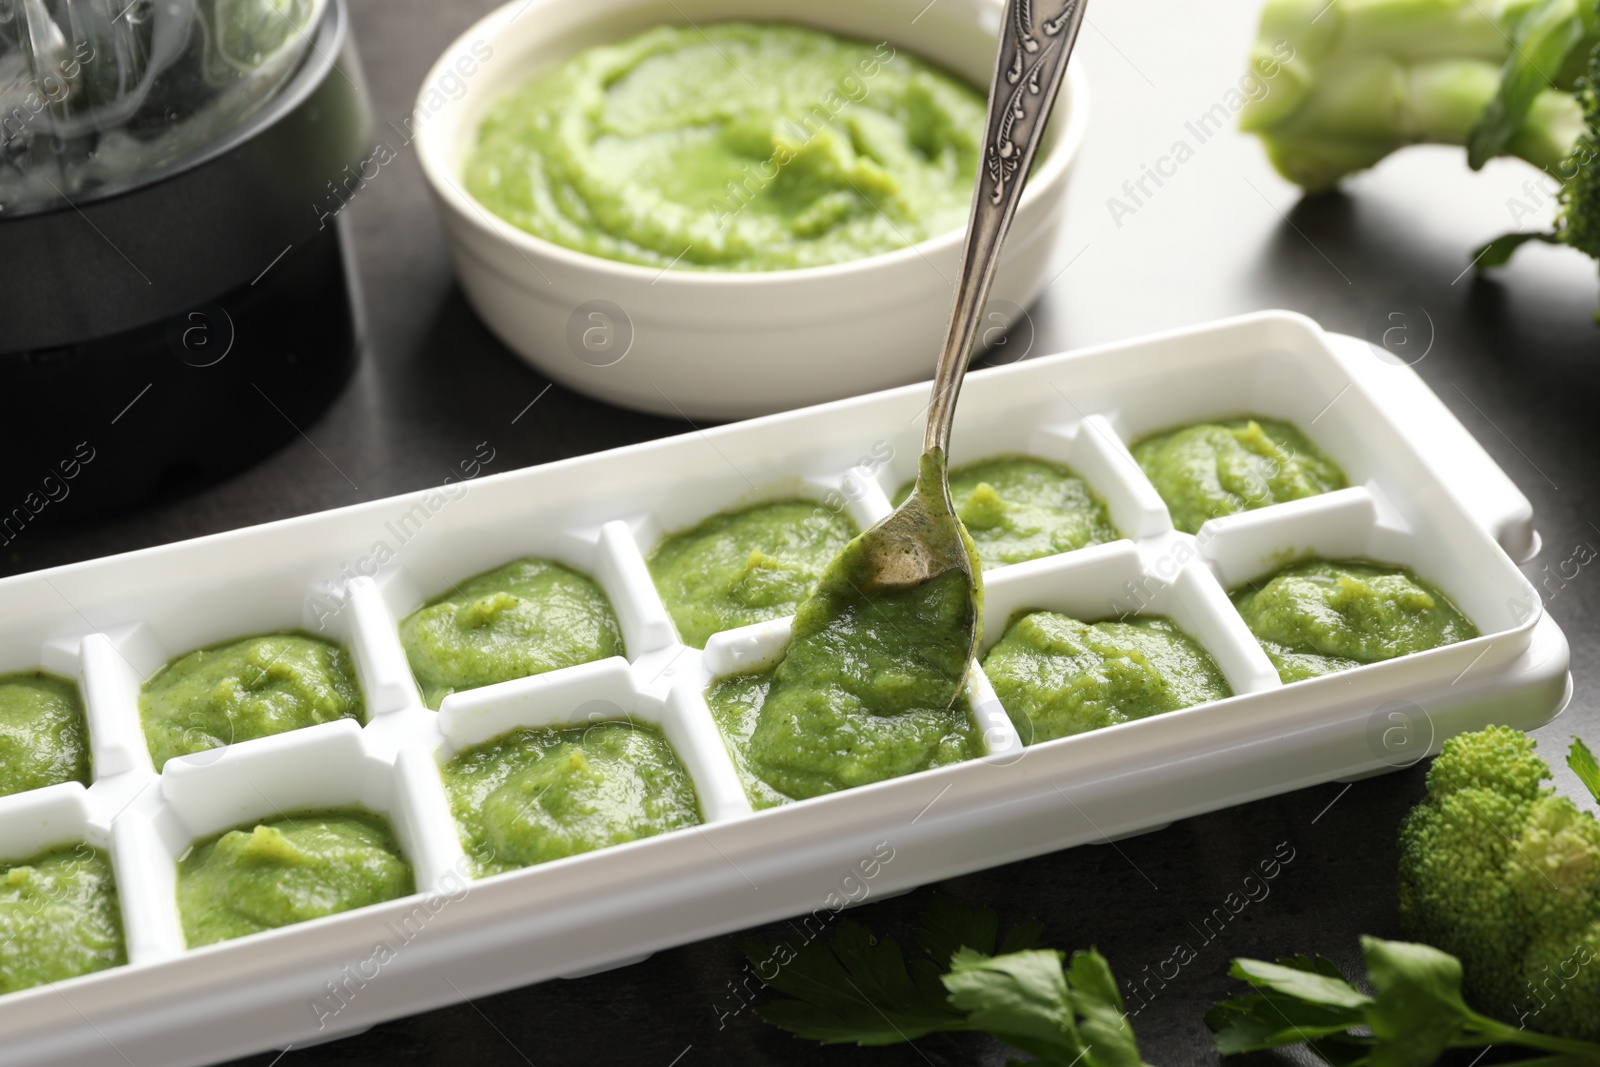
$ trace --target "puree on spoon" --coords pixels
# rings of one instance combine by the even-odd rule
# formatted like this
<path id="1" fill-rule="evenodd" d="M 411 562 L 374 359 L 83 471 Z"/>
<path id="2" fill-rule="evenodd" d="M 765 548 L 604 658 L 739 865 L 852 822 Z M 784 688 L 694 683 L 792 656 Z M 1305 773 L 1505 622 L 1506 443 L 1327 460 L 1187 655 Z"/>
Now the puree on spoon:
<path id="1" fill-rule="evenodd" d="M 123 964 L 126 960 L 118 894 L 108 859 L 89 845 L 57 849 L 21 863 L 0 865 L 0 993 L 10 992 Z"/>
<path id="2" fill-rule="evenodd" d="M 140 714 L 149 750 L 158 771 L 170 758 L 348 717 L 360 719 L 364 705 L 349 653 L 336 644 L 304 633 L 276 633 L 234 641 L 191 652 L 168 663 L 145 683 L 139 697 Z"/>
<path id="3" fill-rule="evenodd" d="M 1116 540 L 1121 537 L 1111 522 L 1104 502 L 1069 467 L 1024 455 L 1006 454 L 949 471 L 949 487 L 957 514 L 973 541 L 983 568 L 992 568 Z M 914 479 L 901 486 L 893 500 L 897 506 L 909 496 L 916 483 Z"/>
<path id="4" fill-rule="evenodd" d="M 617 618 L 604 592 L 590 578 L 552 561 L 526 557 L 469 579 L 405 618 L 400 625 L 401 640 L 428 707 L 435 708 L 451 693 L 623 654 L 623 643 Z"/>
<path id="5" fill-rule="evenodd" d="M 305 813 L 233 829 L 193 847 L 178 865 L 177 897 L 186 941 L 190 949 L 405 896 L 414 890 L 413 874 L 385 820 L 364 811 Z"/>
<path id="6" fill-rule="evenodd" d="M 1356 560 L 1311 560 L 1292 565 L 1231 592 L 1232 601 L 1286 683 L 1306 679 L 1474 638 L 1480 632 L 1443 593 L 1405 568 Z"/>
<path id="7" fill-rule="evenodd" d="M 694 527 L 667 537 L 651 554 L 649 565 L 652 577 L 682 641 L 699 649 L 713 633 L 792 614 L 814 585 L 828 563 L 859 530 L 849 516 L 811 501 L 799 499 L 769 503 L 711 516 Z"/>
<path id="8" fill-rule="evenodd" d="M 0 796 L 72 781 L 89 783 L 89 758 L 83 706 L 75 683 L 39 671 L 0 675 Z"/>
<path id="9" fill-rule="evenodd" d="M 953 569 L 906 588 L 872 588 L 874 543 L 869 532 L 852 540 L 828 567 L 815 590 L 797 609 L 784 659 L 775 668 L 744 753 L 747 769 L 783 796 L 800 799 L 887 779 L 982 753 L 982 742 L 965 699 L 950 699 L 967 674 L 973 638 L 972 611 L 981 612 L 982 588 L 977 576 Z M 938 477 L 937 460 L 923 456 L 924 477 Z"/>
<path id="10" fill-rule="evenodd" d="M 658 731 L 629 722 L 607 721 L 588 726 L 522 728 L 455 755 L 441 771 L 460 834 L 480 878 L 701 823 L 696 789 L 671 745 Z"/>
<path id="11" fill-rule="evenodd" d="M 1133 443 L 1132 454 L 1169 508 L 1175 528 L 1193 534 L 1209 519 L 1345 488 L 1348 482 L 1342 470 L 1291 423 L 1265 418 L 1243 417 L 1194 424 L 1149 435 Z"/>
<path id="12" fill-rule="evenodd" d="M 1046 741 L 1231 696 L 1233 692 L 1210 654 L 1165 616 L 1136 616 L 1123 620 L 1086 623 L 1059 613 L 1040 611 L 1018 615 L 983 659 L 984 671 L 1025 744 Z"/>
<path id="13" fill-rule="evenodd" d="M 890 251 L 960 227 L 966 218 L 983 135 L 985 98 L 977 89 L 923 61 L 895 50 L 792 25 L 729 22 L 657 27 L 618 43 L 589 48 L 494 103 L 483 120 L 465 171 L 466 189 L 495 214 L 545 240 L 604 258 L 656 267 L 756 271 L 820 266 Z"/>

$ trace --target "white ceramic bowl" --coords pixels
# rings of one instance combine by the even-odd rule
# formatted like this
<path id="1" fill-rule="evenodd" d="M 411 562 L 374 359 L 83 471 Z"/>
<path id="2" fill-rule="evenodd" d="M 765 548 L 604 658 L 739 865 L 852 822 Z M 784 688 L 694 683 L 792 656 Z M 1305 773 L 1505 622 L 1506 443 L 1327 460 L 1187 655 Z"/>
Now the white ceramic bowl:
<path id="1" fill-rule="evenodd" d="M 791 408 L 929 378 L 948 319 L 963 234 L 957 230 L 900 250 L 843 264 L 786 271 L 735 273 L 650 268 L 607 260 L 552 244 L 497 218 L 464 190 L 462 173 L 484 110 L 504 92 L 579 51 L 665 23 L 787 19 L 918 54 L 982 86 L 990 81 L 1003 10 L 1000 0 L 821 0 L 782 13 L 757 0 L 513 0 L 470 27 L 439 59 L 423 84 L 411 122 L 422 166 L 435 195 L 461 284 L 474 308 L 495 333 L 544 374 L 576 390 L 633 408 L 688 417 L 737 418 Z M 1069 69 L 1045 147 L 1020 204 L 993 291 L 994 297 L 1026 308 L 1046 287 L 1069 174 L 1087 123 L 1087 96 L 1081 68 Z"/>

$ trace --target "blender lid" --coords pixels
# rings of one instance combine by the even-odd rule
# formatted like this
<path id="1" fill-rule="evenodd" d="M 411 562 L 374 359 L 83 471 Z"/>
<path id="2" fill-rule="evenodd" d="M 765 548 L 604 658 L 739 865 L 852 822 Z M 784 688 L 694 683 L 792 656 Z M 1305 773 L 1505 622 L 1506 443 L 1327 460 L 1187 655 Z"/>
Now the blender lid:
<path id="1" fill-rule="evenodd" d="M 214 145 L 258 110 L 293 74 L 309 48 L 327 0 L 0 0 L 0 219 L 110 195 L 165 176 L 205 156 Z"/>

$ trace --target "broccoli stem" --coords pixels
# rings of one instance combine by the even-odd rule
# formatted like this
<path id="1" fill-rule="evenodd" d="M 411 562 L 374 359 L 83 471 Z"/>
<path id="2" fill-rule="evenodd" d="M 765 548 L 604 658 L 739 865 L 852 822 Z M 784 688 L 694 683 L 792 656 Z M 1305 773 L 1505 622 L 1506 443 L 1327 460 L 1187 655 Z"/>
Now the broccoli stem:
<path id="1" fill-rule="evenodd" d="M 1275 167 L 1288 179 L 1314 191 L 1329 188 L 1345 175 L 1372 166 L 1394 150 L 1415 143 L 1465 144 L 1499 92 L 1520 23 L 1546 0 L 1268 0 L 1251 63 L 1267 88 L 1241 112 L 1241 128 L 1259 134 Z M 1504 148 L 1539 168 L 1553 171 L 1569 156 L 1585 125 L 1581 106 L 1570 90 L 1576 75 L 1565 55 L 1548 73 L 1557 85 L 1536 92 Z"/>

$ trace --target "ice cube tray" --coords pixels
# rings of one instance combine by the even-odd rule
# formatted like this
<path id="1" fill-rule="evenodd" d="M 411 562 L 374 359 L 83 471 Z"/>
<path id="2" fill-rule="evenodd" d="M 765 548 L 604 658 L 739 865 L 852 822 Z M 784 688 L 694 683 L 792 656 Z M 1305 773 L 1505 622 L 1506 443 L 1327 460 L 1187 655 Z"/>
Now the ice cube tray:
<path id="1" fill-rule="evenodd" d="M 380 1020 L 543 979 L 594 972 L 670 946 L 785 916 L 812 915 L 985 866 L 1161 827 L 1171 820 L 1291 789 L 1408 766 L 1453 733 L 1498 721 L 1531 729 L 1553 717 L 1570 695 L 1567 642 L 1515 565 L 1538 550 L 1529 503 L 1413 372 L 1291 313 L 1268 312 L 972 374 L 957 418 L 953 463 L 1018 450 L 1071 464 L 1105 500 L 1125 540 L 986 572 L 986 648 L 1018 608 L 1051 608 L 1089 619 L 1143 610 L 1170 615 L 1214 655 L 1235 697 L 1040 745 L 1024 747 L 978 669 L 970 683 L 987 757 L 753 814 L 702 696 L 714 679 L 771 665 L 783 651 L 787 619 L 715 635 L 701 652 L 679 644 L 644 562 L 660 535 L 732 506 L 800 494 L 872 522 L 914 468 L 927 389 L 918 385 L 210 537 L 0 581 L 0 672 L 39 667 L 79 679 L 86 703 L 95 778 L 0 799 L 0 860 L 15 861 L 78 839 L 109 849 L 122 896 L 129 965 L 0 998 L 0 1047 L 14 1064 L 200 1063 L 357 1032 Z M 454 752 L 520 725 L 578 723 L 625 714 L 661 726 L 698 786 L 705 825 L 473 882 L 437 770 Z M 196 838 L 281 811 L 354 805 L 387 814 L 418 876 L 418 895 L 190 952 L 184 947 L 174 903 L 174 861 Z M 617 607 L 628 655 L 451 695 L 437 713 L 423 708 L 397 637 L 397 619 L 452 582 L 527 554 L 551 557 L 594 575 Z M 1447 591 L 1484 633 L 1478 639 L 1285 687 L 1230 605 L 1225 591 L 1303 552 L 1401 562 Z M 140 680 L 173 656 L 221 640 L 293 626 L 327 634 L 352 648 L 368 715 L 188 756 L 153 772 L 135 708 Z M 1125 442 L 1176 423 L 1246 412 L 1292 420 L 1345 468 L 1351 489 L 1213 521 L 1194 536 L 1177 533 Z"/>

